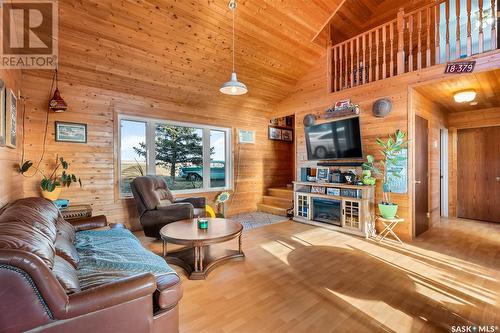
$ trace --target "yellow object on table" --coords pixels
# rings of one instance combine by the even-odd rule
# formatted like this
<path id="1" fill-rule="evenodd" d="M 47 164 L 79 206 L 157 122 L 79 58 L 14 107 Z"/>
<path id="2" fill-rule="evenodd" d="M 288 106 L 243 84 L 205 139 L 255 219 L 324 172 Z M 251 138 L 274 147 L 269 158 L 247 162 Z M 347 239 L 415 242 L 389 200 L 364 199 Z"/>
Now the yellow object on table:
<path id="1" fill-rule="evenodd" d="M 206 207 L 205 208 L 207 217 L 214 218 L 216 217 L 216 215 L 213 209 L 210 205 L 206 205 Z"/>

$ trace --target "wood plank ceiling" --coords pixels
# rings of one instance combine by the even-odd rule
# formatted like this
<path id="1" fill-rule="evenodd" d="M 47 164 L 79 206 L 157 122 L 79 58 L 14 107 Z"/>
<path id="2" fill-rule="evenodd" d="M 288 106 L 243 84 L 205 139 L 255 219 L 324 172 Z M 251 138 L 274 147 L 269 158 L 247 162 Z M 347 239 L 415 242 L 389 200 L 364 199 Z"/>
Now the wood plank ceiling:
<path id="1" fill-rule="evenodd" d="M 249 86 L 249 94 L 242 97 L 223 96 L 218 90 L 221 84 L 229 79 L 231 68 L 231 15 L 227 0 L 182 1 L 178 0 L 144 0 L 138 1 L 120 0 L 68 0 L 59 2 L 59 71 L 61 79 L 121 92 L 162 99 L 202 108 L 211 105 L 254 108 L 260 112 L 268 112 L 268 106 L 283 99 L 297 81 L 321 56 L 325 49 L 310 41 L 342 1 L 338 0 L 239 0 L 236 15 L 236 69 L 239 79 Z M 36 75 L 49 76 L 49 71 Z"/>
<path id="2" fill-rule="evenodd" d="M 497 70 L 474 73 L 466 75 L 455 76 L 447 80 L 417 87 L 416 90 L 431 100 L 439 104 L 449 111 L 453 112 L 462 111 L 470 111 L 496 107 L 500 106 L 500 75 L 500 69 Z M 456 103 L 453 98 L 454 93 L 459 91 L 473 89 L 477 92 L 476 98 L 473 104 L 467 103 Z"/>
<path id="3" fill-rule="evenodd" d="M 407 12 L 414 10 L 436 0 L 346 0 L 331 21 L 332 27 L 332 37 L 333 45 L 353 37 L 363 32 L 396 18 L 399 9 L 402 8 Z"/>

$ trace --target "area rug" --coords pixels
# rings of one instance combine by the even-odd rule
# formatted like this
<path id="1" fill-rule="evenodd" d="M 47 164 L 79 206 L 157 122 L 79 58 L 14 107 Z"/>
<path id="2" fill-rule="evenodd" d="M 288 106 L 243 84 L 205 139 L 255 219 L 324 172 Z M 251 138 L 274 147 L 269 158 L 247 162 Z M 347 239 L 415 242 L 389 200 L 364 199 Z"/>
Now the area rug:
<path id="1" fill-rule="evenodd" d="M 232 218 L 230 219 L 236 221 L 242 224 L 245 230 L 249 230 L 277 223 L 283 222 L 288 220 L 287 217 L 270 214 L 262 212 L 252 212 L 250 213 L 244 213 L 230 217 Z"/>

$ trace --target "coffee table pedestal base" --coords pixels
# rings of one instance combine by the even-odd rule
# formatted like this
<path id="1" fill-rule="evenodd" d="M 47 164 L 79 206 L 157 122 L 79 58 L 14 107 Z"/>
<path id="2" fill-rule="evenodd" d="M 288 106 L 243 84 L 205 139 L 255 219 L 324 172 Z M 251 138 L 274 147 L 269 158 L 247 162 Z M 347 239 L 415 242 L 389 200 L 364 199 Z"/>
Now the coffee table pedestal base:
<path id="1" fill-rule="evenodd" d="M 192 247 L 169 253 L 166 257 L 166 261 L 170 264 L 178 266 L 184 269 L 191 280 L 202 280 L 206 278 L 211 270 L 219 264 L 230 259 L 244 258 L 244 252 L 237 250 L 221 249 L 211 246 L 203 246 L 201 247 Z"/>

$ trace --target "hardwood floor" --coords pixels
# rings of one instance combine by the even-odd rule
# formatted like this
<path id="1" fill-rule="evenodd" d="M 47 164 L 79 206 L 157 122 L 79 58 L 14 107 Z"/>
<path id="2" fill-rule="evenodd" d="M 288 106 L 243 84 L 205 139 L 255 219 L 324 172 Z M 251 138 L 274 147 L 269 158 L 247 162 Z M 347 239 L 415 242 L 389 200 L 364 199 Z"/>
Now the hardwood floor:
<path id="1" fill-rule="evenodd" d="M 178 270 L 183 278 L 184 295 L 180 305 L 180 332 L 369 332 L 418 332 L 451 331 L 451 325 L 500 325 L 500 224 L 460 220 L 443 219 L 435 227 L 404 247 L 389 244 L 383 245 L 337 232 L 289 221 L 244 232 L 243 245 L 246 256 L 245 260 L 226 263 L 212 271 L 206 281 L 187 280 L 183 272 Z M 142 237 L 144 244 L 157 253 L 161 253 L 161 242 Z M 237 242 L 228 242 L 225 246 L 235 247 Z"/>

